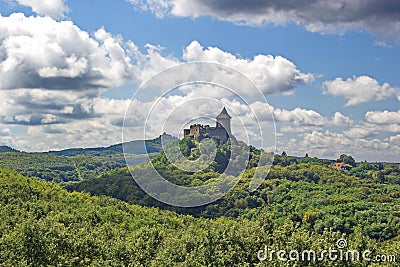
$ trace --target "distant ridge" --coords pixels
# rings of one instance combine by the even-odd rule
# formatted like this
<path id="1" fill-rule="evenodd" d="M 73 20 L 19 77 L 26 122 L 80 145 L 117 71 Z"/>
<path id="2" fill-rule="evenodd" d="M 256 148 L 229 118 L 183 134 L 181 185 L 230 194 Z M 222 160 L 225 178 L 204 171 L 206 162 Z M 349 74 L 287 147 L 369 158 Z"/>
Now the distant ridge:
<path id="1" fill-rule="evenodd" d="M 0 153 L 13 152 L 19 152 L 19 151 L 10 147 L 6 146 L 0 146 Z"/>
<path id="2" fill-rule="evenodd" d="M 144 141 L 147 146 L 144 146 L 143 140 L 137 140 L 125 143 L 125 149 L 127 149 L 126 153 L 137 155 L 151 153 L 155 153 L 160 152 L 162 147 L 161 142 L 162 137 L 165 143 L 174 140 L 179 140 L 174 136 L 164 133 L 158 137 L 154 139 Z M 123 153 L 123 147 L 122 143 L 114 145 L 108 147 L 86 148 L 75 148 L 58 151 L 53 151 L 45 152 L 45 154 L 48 154 L 60 156 L 73 156 L 90 153 L 91 154 L 101 153 L 102 155 L 107 154 L 112 154 Z"/>

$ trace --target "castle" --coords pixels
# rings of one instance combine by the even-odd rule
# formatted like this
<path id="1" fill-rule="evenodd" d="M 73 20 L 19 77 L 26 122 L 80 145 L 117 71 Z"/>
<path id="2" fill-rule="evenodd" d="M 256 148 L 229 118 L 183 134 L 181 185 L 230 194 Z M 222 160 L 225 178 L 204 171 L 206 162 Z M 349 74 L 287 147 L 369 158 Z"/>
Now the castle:
<path id="1" fill-rule="evenodd" d="M 198 124 L 190 125 L 190 129 L 184 129 L 184 138 L 193 138 L 199 140 L 206 138 L 210 138 L 214 137 L 218 138 L 225 143 L 230 137 L 233 138 L 231 131 L 231 123 L 230 121 L 232 117 L 228 114 L 226 108 L 224 107 L 220 114 L 216 118 L 216 126 L 212 127 L 208 125 L 204 125 Z"/>

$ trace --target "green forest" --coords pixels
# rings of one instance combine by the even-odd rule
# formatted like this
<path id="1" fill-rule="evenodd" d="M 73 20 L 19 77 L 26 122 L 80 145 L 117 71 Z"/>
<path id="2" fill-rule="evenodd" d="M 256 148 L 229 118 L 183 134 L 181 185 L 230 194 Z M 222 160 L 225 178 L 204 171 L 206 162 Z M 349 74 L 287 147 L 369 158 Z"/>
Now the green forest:
<path id="1" fill-rule="evenodd" d="M 148 195 L 136 184 L 130 173 L 144 176 L 150 164 L 171 181 L 186 186 L 195 186 L 206 184 L 215 179 L 223 172 L 233 146 L 247 146 L 242 143 L 233 141 L 217 145 L 216 160 L 207 169 L 197 172 L 185 172 L 173 166 L 160 148 L 154 149 L 150 162 L 140 159 L 135 166 L 126 167 L 120 160 L 124 158 L 121 149 L 100 148 L 91 150 L 73 150 L 45 153 L 28 153 L 11 150 L 4 147 L 0 151 L 0 213 L 0 266 L 396 266 L 396 262 L 351 261 L 333 261 L 326 258 L 322 260 L 284 261 L 274 257 L 265 261 L 260 260 L 257 254 L 267 246 L 271 250 L 299 251 L 308 250 L 319 251 L 337 246 L 337 240 L 347 240 L 346 250 L 371 251 L 371 255 L 395 256 L 400 263 L 400 168 L 398 163 L 381 163 L 357 162 L 349 155 L 342 155 L 335 160 L 320 159 L 308 156 L 300 157 L 289 156 L 285 153 L 274 155 L 272 168 L 262 185 L 255 192 L 249 192 L 248 188 L 262 151 L 250 146 L 249 160 L 242 179 L 227 195 L 213 203 L 195 208 L 177 208 L 159 202 Z M 199 157 L 199 143 L 190 139 L 185 139 L 179 142 L 180 149 L 187 158 L 192 160 Z M 332 168 L 334 161 L 343 162 L 347 167 L 345 171 Z M 139 152 L 130 157 L 144 157 Z"/>

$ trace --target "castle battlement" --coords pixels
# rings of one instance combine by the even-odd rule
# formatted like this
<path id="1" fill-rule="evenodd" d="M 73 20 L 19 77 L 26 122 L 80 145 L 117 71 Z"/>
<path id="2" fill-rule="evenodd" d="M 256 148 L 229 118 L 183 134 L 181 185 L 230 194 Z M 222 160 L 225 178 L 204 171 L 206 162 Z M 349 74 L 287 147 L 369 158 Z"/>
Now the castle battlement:
<path id="1" fill-rule="evenodd" d="M 209 124 L 204 126 L 200 124 L 196 124 L 190 125 L 190 129 L 184 129 L 184 138 L 193 138 L 199 140 L 206 138 L 210 138 L 215 137 L 219 138 L 222 142 L 226 142 L 232 136 L 231 131 L 231 125 L 230 121 L 232 117 L 228 114 L 225 107 L 224 107 L 220 114 L 216 118 L 216 126 L 212 128 Z"/>

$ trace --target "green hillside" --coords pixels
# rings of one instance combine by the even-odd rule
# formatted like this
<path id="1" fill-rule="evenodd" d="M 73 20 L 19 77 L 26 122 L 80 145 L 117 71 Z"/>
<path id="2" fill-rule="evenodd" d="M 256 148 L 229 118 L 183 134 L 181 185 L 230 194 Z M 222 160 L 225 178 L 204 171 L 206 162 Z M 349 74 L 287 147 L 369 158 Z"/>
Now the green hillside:
<path id="1" fill-rule="evenodd" d="M 78 181 L 95 177 L 100 174 L 114 169 L 123 167 L 125 165 L 112 160 L 99 159 L 81 156 L 69 157 L 50 155 L 38 153 L 14 152 L 6 152 L 4 153 L 0 153 L 0 167 L 11 169 L 21 174 L 32 177 L 36 177 L 48 181 L 52 181 L 57 183 L 61 183 L 74 181 Z"/>
<path id="2" fill-rule="evenodd" d="M 6 146 L 0 146 L 0 153 L 9 152 L 16 152 L 18 151 L 10 147 Z"/>
<path id="3" fill-rule="evenodd" d="M 386 163 L 355 163 L 351 156 L 343 155 L 337 161 L 345 160 L 349 170 L 341 171 L 332 168 L 332 161 L 307 157 L 293 157 L 283 153 L 274 157 L 272 169 L 261 186 L 254 193 L 248 190 L 253 172 L 262 151 L 250 146 L 249 162 L 242 179 L 225 197 L 211 204 L 195 208 L 176 208 L 156 201 L 138 187 L 127 168 L 103 154 L 89 155 L 60 156 L 49 154 L 14 152 L 0 153 L 0 165 L 34 178 L 29 178 L 0 167 L 0 266 L 293 266 L 293 262 L 282 262 L 275 257 L 261 264 L 256 253 L 266 246 L 273 250 L 311 250 L 320 251 L 335 246 L 338 239 L 347 239 L 348 249 L 371 250 L 373 254 L 392 255 L 400 258 L 400 164 Z M 196 172 L 185 172 L 173 166 L 162 151 L 152 157 L 151 162 L 163 176 L 174 183 L 189 186 L 203 185 L 216 178 L 223 172 L 233 146 L 244 147 L 244 142 L 228 142 L 217 146 L 216 160 L 206 169 Z M 184 139 L 179 145 L 184 155 L 191 160 L 199 157 L 199 143 Z M 337 262 L 326 260 L 320 261 L 306 260 L 298 266 L 338 266 Z M 149 163 L 143 163 L 130 168 L 133 173 L 146 177 Z M 339 266 L 382 266 L 369 263 L 341 262 Z M 58 185 L 44 180 L 62 183 L 69 191 Z M 394 266 L 392 261 L 385 266 Z M 80 181 L 73 184 L 67 181 Z M 234 159 L 234 164 L 241 164 Z"/>
<path id="4" fill-rule="evenodd" d="M 168 134 L 165 134 L 154 139 L 145 141 L 133 141 L 125 144 L 126 154 L 123 153 L 122 143 L 108 147 L 67 149 L 60 151 L 53 151 L 42 153 L 34 153 L 20 152 L 9 147 L 3 146 L 0 147 L 0 167 L 11 169 L 23 175 L 31 177 L 36 177 L 48 181 L 59 183 L 75 182 L 97 177 L 99 175 L 114 169 L 126 166 L 126 158 L 130 165 L 140 164 L 157 155 L 161 148 L 161 136 L 166 143 L 176 139 Z"/>
<path id="5" fill-rule="evenodd" d="M 223 216 L 236 218 L 241 217 L 251 218 L 260 211 L 267 211 L 276 224 L 280 224 L 289 219 L 312 232 L 321 233 L 326 229 L 331 229 L 346 233 L 352 233 L 357 229 L 367 236 L 377 239 L 390 239 L 399 235 L 400 223 L 400 186 L 395 184 L 380 184 L 370 180 L 349 176 L 327 167 L 309 164 L 298 164 L 284 167 L 276 166 L 272 169 L 267 179 L 259 189 L 251 194 L 248 190 L 250 179 L 241 181 L 234 189 L 221 199 L 209 205 L 200 207 L 187 209 L 168 206 L 155 200 L 140 189 L 126 168 L 112 171 L 99 177 L 67 186 L 68 190 L 85 191 L 95 195 L 107 195 L 123 200 L 129 203 L 166 209 L 185 214 L 190 214 L 197 217 L 216 218 Z M 199 181 L 200 174 L 194 174 L 198 177 L 185 177 L 191 181 Z M 218 175 L 214 173 L 202 174 L 211 177 Z M 312 218 L 305 219 L 311 214 Z M 173 173 L 169 174 L 176 177 Z"/>
<path id="6" fill-rule="evenodd" d="M 161 142 L 161 137 L 166 144 L 172 140 L 176 140 L 176 138 L 168 134 L 165 133 L 156 138 L 144 141 L 139 140 L 128 142 L 124 144 L 125 153 L 135 155 L 148 154 L 160 152 L 162 147 Z M 52 151 L 45 153 L 58 156 L 75 156 L 79 155 L 84 156 L 98 157 L 116 155 L 124 153 L 123 144 L 117 144 L 108 147 L 86 148 L 75 148 L 58 151 Z M 124 163 L 123 161 L 119 163 Z"/>
<path id="7" fill-rule="evenodd" d="M 92 197 L 83 193 L 69 193 L 57 185 L 35 179 L 27 178 L 7 170 L 0 169 L 0 212 L 2 220 L 0 222 L 0 266 L 260 266 L 256 253 L 266 245 L 273 249 L 292 250 L 313 249 L 317 251 L 334 245 L 339 238 L 347 238 L 349 248 L 361 250 L 368 249 L 376 253 L 391 255 L 400 253 L 400 242 L 398 237 L 387 241 L 370 239 L 357 230 L 351 234 L 341 234 L 332 230 L 326 230 L 320 234 L 311 232 L 289 219 L 278 225 L 274 223 L 265 209 L 255 213 L 251 220 L 245 218 L 237 219 L 199 219 L 153 208 L 146 208 L 128 204 L 108 197 Z M 303 266 L 338 266 L 335 262 L 327 260 L 320 262 L 305 262 Z M 276 266 L 292 266 L 288 263 L 273 259 L 269 264 Z M 313 216 L 311 212 L 306 216 L 305 223 L 309 223 Z M 355 263 L 346 263 L 340 266 L 359 266 Z M 361 266 L 368 266 L 364 262 Z"/>
<path id="8" fill-rule="evenodd" d="M 71 191 L 84 191 L 96 195 L 107 195 L 134 204 L 165 209 L 184 214 L 189 214 L 196 217 L 213 218 L 226 217 L 251 219 L 260 212 L 268 212 L 275 225 L 280 225 L 289 219 L 300 227 L 313 233 L 322 234 L 326 228 L 346 234 L 351 234 L 358 230 L 364 235 L 376 240 L 389 240 L 399 236 L 400 222 L 400 169 L 398 164 L 369 163 L 365 162 L 357 164 L 349 171 L 340 171 L 332 168 L 332 162 L 309 157 L 299 158 L 284 155 L 280 156 L 276 155 L 274 159 L 274 165 L 263 184 L 253 193 L 248 190 L 257 157 L 261 153 L 252 147 L 250 157 L 250 162 L 243 177 L 236 187 L 221 199 L 208 205 L 189 209 L 173 207 L 159 202 L 144 192 L 135 182 L 127 168 L 117 169 L 93 179 L 86 180 L 79 183 L 67 185 L 67 189 Z M 217 156 L 218 161 L 205 170 L 192 173 L 179 170 L 170 163 L 163 152 L 151 160 L 154 165 L 162 176 L 176 184 L 188 186 L 195 186 L 204 184 L 218 177 L 222 164 L 229 155 L 229 144 L 221 144 L 218 149 Z M 148 165 L 136 165 L 131 171 L 135 176 L 146 177 Z M 198 150 L 187 152 L 189 158 L 194 157 Z M 182 141 L 180 145 L 185 145 L 188 141 Z"/>

